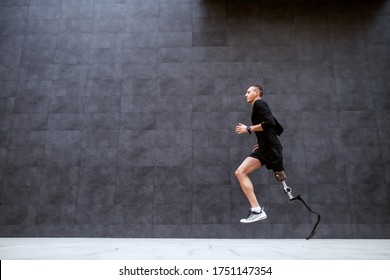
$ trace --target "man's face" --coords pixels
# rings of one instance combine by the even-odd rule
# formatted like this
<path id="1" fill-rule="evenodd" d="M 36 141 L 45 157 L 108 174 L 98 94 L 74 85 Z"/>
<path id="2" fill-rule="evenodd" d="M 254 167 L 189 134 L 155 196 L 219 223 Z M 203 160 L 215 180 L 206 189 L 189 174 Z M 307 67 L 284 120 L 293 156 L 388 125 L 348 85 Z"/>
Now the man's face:
<path id="1" fill-rule="evenodd" d="M 254 87 L 249 87 L 245 95 L 246 98 L 248 103 L 252 103 L 259 97 L 259 93 L 257 89 Z"/>

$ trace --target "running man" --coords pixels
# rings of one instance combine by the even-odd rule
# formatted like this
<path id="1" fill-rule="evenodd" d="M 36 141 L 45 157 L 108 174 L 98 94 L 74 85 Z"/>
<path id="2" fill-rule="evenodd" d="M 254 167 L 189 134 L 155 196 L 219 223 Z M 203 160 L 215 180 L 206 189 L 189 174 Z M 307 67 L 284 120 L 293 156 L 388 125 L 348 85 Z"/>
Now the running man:
<path id="1" fill-rule="evenodd" d="M 266 219 L 267 217 L 263 207 L 261 207 L 255 194 L 253 185 L 249 177 L 252 172 L 264 166 L 268 169 L 272 169 L 275 173 L 276 179 L 283 182 L 286 178 L 283 166 L 283 162 L 282 145 L 277 136 L 282 133 L 283 129 L 274 117 L 267 103 L 262 99 L 263 95 L 263 88 L 257 84 L 249 87 L 245 95 L 247 102 L 252 105 L 252 110 L 251 119 L 252 125 L 250 126 L 240 123 L 236 126 L 235 131 L 238 134 L 245 134 L 254 132 L 257 138 L 257 143 L 253 148 L 252 152 L 241 164 L 235 172 L 235 175 L 245 195 L 249 202 L 251 208 L 247 217 L 240 220 L 241 223 L 250 223 Z"/>

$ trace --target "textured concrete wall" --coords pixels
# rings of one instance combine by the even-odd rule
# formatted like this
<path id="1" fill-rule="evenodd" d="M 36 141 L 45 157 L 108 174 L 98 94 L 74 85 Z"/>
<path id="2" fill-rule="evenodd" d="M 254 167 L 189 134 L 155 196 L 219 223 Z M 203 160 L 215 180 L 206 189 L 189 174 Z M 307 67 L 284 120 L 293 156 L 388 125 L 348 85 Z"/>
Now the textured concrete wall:
<path id="1" fill-rule="evenodd" d="M 138 0 L 0 0 L 0 236 L 202 237 L 223 238 L 301 238 L 306 236 L 315 220 L 299 203 L 289 201 L 271 173 L 263 169 L 252 176 L 257 193 L 270 218 L 257 224 L 241 225 L 238 220 L 247 214 L 248 205 L 234 176 L 234 171 L 255 144 L 255 137 L 234 135 L 234 127 L 238 122 L 249 123 L 250 107 L 245 101 L 244 94 L 248 86 L 255 83 L 264 85 L 266 100 L 286 130 L 282 136 L 288 184 L 323 215 L 317 238 L 390 238 L 390 116 L 390 4 L 383 1 Z"/>

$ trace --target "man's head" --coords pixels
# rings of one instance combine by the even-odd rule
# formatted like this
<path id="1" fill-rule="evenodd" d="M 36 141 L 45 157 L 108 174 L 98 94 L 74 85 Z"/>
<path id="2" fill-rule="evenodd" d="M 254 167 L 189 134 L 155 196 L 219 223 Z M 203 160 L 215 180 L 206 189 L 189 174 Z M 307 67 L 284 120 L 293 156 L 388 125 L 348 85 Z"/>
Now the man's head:
<path id="1" fill-rule="evenodd" d="M 253 85 L 249 87 L 245 95 L 247 99 L 247 102 L 252 104 L 257 100 L 262 98 L 263 94 L 263 90 L 262 86 L 258 85 Z"/>
<path id="2" fill-rule="evenodd" d="M 263 96 L 263 87 L 259 85 L 253 85 L 252 87 L 256 88 L 258 90 L 260 98 L 261 97 Z"/>

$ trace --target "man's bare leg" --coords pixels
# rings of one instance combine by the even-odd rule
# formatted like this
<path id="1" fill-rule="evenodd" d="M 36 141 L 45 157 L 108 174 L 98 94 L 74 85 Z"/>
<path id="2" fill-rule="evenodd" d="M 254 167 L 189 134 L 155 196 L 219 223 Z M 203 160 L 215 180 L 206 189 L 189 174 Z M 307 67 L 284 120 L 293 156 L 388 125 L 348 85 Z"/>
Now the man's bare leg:
<path id="1" fill-rule="evenodd" d="M 257 169 L 258 169 L 262 166 L 261 165 L 260 161 L 256 159 L 251 157 L 247 157 L 237 169 L 235 173 L 236 176 L 242 189 L 250 204 L 251 208 L 255 208 L 260 206 L 255 194 L 253 185 L 248 175 Z"/>

